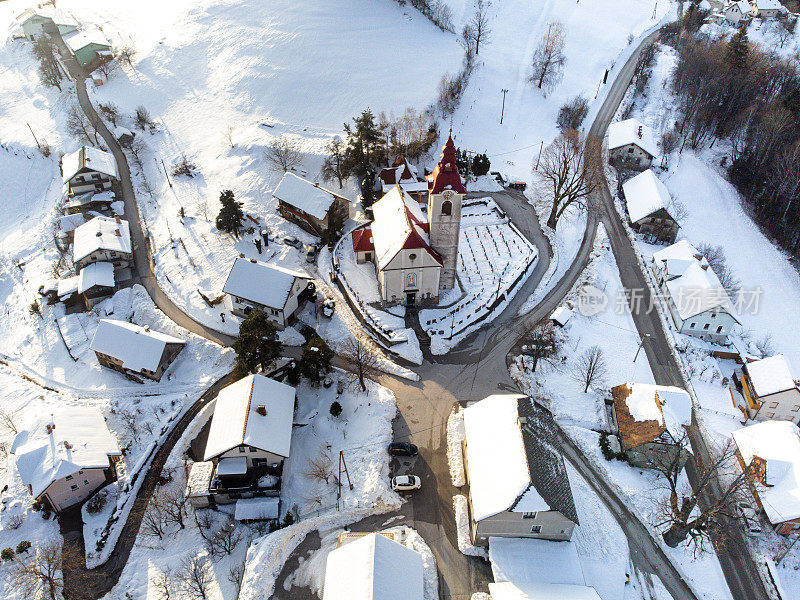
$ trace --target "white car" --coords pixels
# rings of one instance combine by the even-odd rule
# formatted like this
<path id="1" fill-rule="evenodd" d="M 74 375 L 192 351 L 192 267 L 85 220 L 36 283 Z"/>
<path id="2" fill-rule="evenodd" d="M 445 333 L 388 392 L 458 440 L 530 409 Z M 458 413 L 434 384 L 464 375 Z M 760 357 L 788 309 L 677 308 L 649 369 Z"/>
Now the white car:
<path id="1" fill-rule="evenodd" d="M 399 475 L 391 479 L 392 489 L 398 492 L 419 490 L 421 486 L 421 481 L 419 477 L 412 475 Z"/>

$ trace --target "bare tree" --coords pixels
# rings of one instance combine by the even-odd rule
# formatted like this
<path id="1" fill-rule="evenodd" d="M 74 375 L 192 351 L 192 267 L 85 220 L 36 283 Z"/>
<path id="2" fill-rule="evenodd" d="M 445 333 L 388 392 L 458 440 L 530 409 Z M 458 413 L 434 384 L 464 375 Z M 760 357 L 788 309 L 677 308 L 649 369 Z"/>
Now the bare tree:
<path id="1" fill-rule="evenodd" d="M 379 358 L 373 351 L 355 337 L 351 337 L 339 346 L 338 351 L 339 356 L 344 359 L 349 368 L 352 372 L 348 372 L 348 377 L 354 382 L 358 382 L 362 392 L 367 390 L 365 379 L 374 377 L 378 370 Z"/>
<path id="2" fill-rule="evenodd" d="M 18 415 L 17 411 L 7 408 L 2 408 L 0 411 L 0 429 L 4 429 L 7 433 L 15 435 L 19 432 L 16 422 Z"/>
<path id="3" fill-rule="evenodd" d="M 134 120 L 136 127 L 143 131 L 149 130 L 153 130 L 155 125 L 147 108 L 142 105 L 136 107 L 134 118 Z"/>
<path id="4" fill-rule="evenodd" d="M 697 251 L 704 256 L 710 267 L 716 275 L 722 286 L 729 294 L 736 294 L 741 288 L 741 283 L 735 276 L 727 263 L 724 250 L 722 246 L 714 246 L 707 243 L 703 243 L 698 246 Z"/>
<path id="5" fill-rule="evenodd" d="M 563 52 L 565 43 L 565 29 L 562 23 L 553 20 L 550 24 L 534 54 L 532 64 L 532 71 L 529 81 L 536 84 L 541 89 L 550 90 L 559 83 L 563 75 L 563 69 L 566 62 L 566 57 Z"/>
<path id="6" fill-rule="evenodd" d="M 168 491 L 161 489 L 156 492 L 156 502 L 160 505 L 167 524 L 176 525 L 181 529 L 185 529 L 188 512 L 187 507 L 188 497 L 178 488 Z"/>
<path id="7" fill-rule="evenodd" d="M 488 12 L 489 4 L 483 0 L 477 0 L 476 3 L 475 13 L 469 23 L 471 31 L 472 38 L 474 42 L 474 49 L 475 55 L 479 55 L 479 50 L 481 43 L 487 43 L 491 34 L 491 29 L 489 25 L 489 21 Z"/>
<path id="8" fill-rule="evenodd" d="M 57 87 L 61 91 L 60 84 L 63 78 L 61 69 L 55 55 L 55 49 L 53 41 L 47 36 L 39 36 L 34 43 L 34 53 L 39 61 L 39 74 L 42 81 L 45 85 Z"/>
<path id="9" fill-rule="evenodd" d="M 677 149 L 679 144 L 680 139 L 678 134 L 674 129 L 670 128 L 663 132 L 659 140 L 659 148 L 661 151 L 662 156 L 661 163 L 662 168 L 668 168 L 668 161 L 669 155 Z"/>
<path id="10" fill-rule="evenodd" d="M 244 569 L 242 565 L 238 564 L 234 564 L 229 567 L 229 570 L 227 576 L 227 580 L 231 583 L 236 587 L 237 597 L 241 589 L 242 580 L 244 573 Z"/>
<path id="11" fill-rule="evenodd" d="M 348 175 L 344 166 L 344 155 L 345 147 L 341 137 L 335 136 L 326 147 L 327 155 L 323 163 L 321 170 L 321 175 L 324 181 L 329 181 L 336 179 L 341 190 L 343 186 L 343 181 Z"/>
<path id="12" fill-rule="evenodd" d="M 209 593 L 209 589 L 213 580 L 211 570 L 205 557 L 198 555 L 185 556 L 182 561 L 177 576 L 182 588 L 190 598 L 197 600 L 207 600 Z"/>
<path id="13" fill-rule="evenodd" d="M 767 332 L 764 336 L 754 342 L 755 346 L 759 351 L 762 357 L 768 357 L 774 355 L 773 341 L 772 334 Z"/>
<path id="14" fill-rule="evenodd" d="M 741 518 L 736 506 L 748 500 L 750 479 L 760 475 L 755 462 L 742 469 L 737 465 L 735 445 L 730 441 L 706 464 L 696 462 L 696 477 L 692 487 L 681 486 L 677 477 L 671 473 L 665 474 L 663 468 L 659 471 L 669 490 L 669 494 L 660 505 L 655 524 L 658 528 L 667 527 L 662 536 L 667 546 L 676 547 L 688 539 L 696 552 L 701 551 L 708 542 L 713 542 L 716 548 L 725 543 L 725 529 L 729 522 Z"/>
<path id="15" fill-rule="evenodd" d="M 229 517 L 224 524 L 206 541 L 206 546 L 208 551 L 211 556 L 223 555 L 231 555 L 243 537 L 241 532 L 238 528 L 236 522 Z"/>
<path id="16" fill-rule="evenodd" d="M 105 103 L 99 103 L 98 106 L 100 112 L 112 125 L 116 127 L 119 116 L 119 108 L 115 104 L 111 102 Z"/>
<path id="17" fill-rule="evenodd" d="M 150 499 L 143 515 L 140 530 L 141 534 L 147 537 L 163 540 L 168 533 L 170 517 L 167 513 L 157 492 Z"/>
<path id="18" fill-rule="evenodd" d="M 794 36 L 794 33 L 796 21 L 794 19 L 784 18 L 785 19 L 778 20 L 774 22 L 774 29 L 780 44 L 780 48 L 783 48 L 786 42 Z"/>
<path id="19" fill-rule="evenodd" d="M 22 597 L 31 598 L 48 598 L 52 600 L 59 600 L 63 586 L 62 561 L 62 543 L 58 541 L 50 541 L 36 547 L 35 552 L 27 558 L 20 558 L 12 563 L 11 572 L 11 578 L 15 587 Z"/>
<path id="20" fill-rule="evenodd" d="M 286 173 L 302 164 L 302 156 L 299 144 L 295 141 L 285 136 L 282 136 L 273 140 L 267 147 L 264 152 L 264 158 L 274 171 Z"/>
<path id="21" fill-rule="evenodd" d="M 67 113 L 67 127 L 70 134 L 74 135 L 86 143 L 99 145 L 99 140 L 93 127 L 87 117 L 77 105 L 72 105 Z"/>
<path id="22" fill-rule="evenodd" d="M 168 567 L 161 569 L 157 569 L 151 580 L 153 589 L 154 589 L 157 600 L 172 600 L 174 593 L 174 584 L 171 571 Z"/>
<path id="23" fill-rule="evenodd" d="M 113 76 L 116 71 L 118 67 L 118 63 L 114 60 L 108 59 L 109 60 L 104 60 L 97 66 L 96 70 L 101 73 L 106 80 L 107 81 Z"/>
<path id="24" fill-rule="evenodd" d="M 593 385 L 602 383 L 608 372 L 608 370 L 603 351 L 599 346 L 595 345 L 587 349 L 575 362 L 572 367 L 571 375 L 574 380 L 584 385 L 584 393 L 588 392 L 589 387 Z"/>
<path id="25" fill-rule="evenodd" d="M 588 113 L 589 107 L 587 99 L 579 95 L 573 98 L 562 106 L 559 111 L 557 119 L 557 124 L 562 131 L 574 130 L 578 130 L 583 122 Z"/>
<path id="26" fill-rule="evenodd" d="M 317 456 L 309 461 L 309 465 L 305 475 L 309 479 L 329 484 L 334 475 L 332 460 L 326 450 L 321 449 Z"/>
<path id="27" fill-rule="evenodd" d="M 535 371 L 540 360 L 544 359 L 548 359 L 557 353 L 558 349 L 558 342 L 554 326 L 549 322 L 544 322 L 536 325 L 527 335 L 524 339 L 523 351 L 526 355 L 531 357 L 533 362 L 530 370 Z"/>
<path id="28" fill-rule="evenodd" d="M 571 130 L 561 134 L 544 150 L 534 169 L 534 180 L 540 203 L 550 207 L 547 222 L 548 227 L 555 229 L 559 219 L 568 207 L 588 208 L 588 199 L 597 185 L 601 170 L 600 145 L 596 139 L 591 137 L 583 138 L 577 131 Z"/>
<path id="29" fill-rule="evenodd" d="M 137 53 L 137 51 L 131 46 L 125 46 L 120 48 L 116 52 L 116 58 L 121 62 L 127 64 L 131 67 L 133 66 L 132 63 Z"/>

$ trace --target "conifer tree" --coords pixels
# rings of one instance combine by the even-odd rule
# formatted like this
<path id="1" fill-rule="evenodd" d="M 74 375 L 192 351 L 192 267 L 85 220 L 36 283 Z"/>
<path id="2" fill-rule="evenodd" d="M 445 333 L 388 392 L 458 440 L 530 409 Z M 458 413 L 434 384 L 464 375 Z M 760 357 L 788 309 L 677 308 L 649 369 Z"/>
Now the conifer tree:
<path id="1" fill-rule="evenodd" d="M 749 53 L 749 42 L 744 24 L 735 35 L 734 34 L 728 43 L 726 57 L 729 64 L 735 68 L 742 69 L 746 67 Z"/>
<path id="2" fill-rule="evenodd" d="M 314 384 L 318 384 L 331 370 L 331 362 L 334 356 L 334 352 L 330 348 L 318 335 L 314 335 L 304 346 L 301 358 L 301 372 Z"/>
<path id="3" fill-rule="evenodd" d="M 266 370 L 273 361 L 280 357 L 283 347 L 278 338 L 277 328 L 262 311 L 254 311 L 240 325 L 238 337 L 232 346 L 237 355 L 236 375 L 242 376 L 246 373 L 255 373 L 258 368 Z"/>
<path id="4" fill-rule="evenodd" d="M 244 216 L 242 208 L 242 203 L 235 200 L 232 190 L 223 190 L 220 195 L 220 202 L 222 206 L 216 220 L 216 226 L 219 230 L 238 235 L 242 227 Z"/>

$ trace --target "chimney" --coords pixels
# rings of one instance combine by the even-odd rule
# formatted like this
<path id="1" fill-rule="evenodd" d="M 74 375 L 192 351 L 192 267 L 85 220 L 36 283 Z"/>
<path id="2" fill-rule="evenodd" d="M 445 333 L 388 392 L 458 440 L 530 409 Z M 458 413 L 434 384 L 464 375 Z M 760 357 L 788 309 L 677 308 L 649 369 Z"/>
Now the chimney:
<path id="1" fill-rule="evenodd" d="M 143 328 L 145 332 L 150 332 L 150 328 L 149 325 L 145 325 Z"/>
<path id="2" fill-rule="evenodd" d="M 245 255 L 242 253 L 240 253 L 239 256 L 239 258 L 245 258 Z"/>
<path id="3" fill-rule="evenodd" d="M 96 234 L 97 237 L 102 237 L 102 231 L 98 231 Z"/>
<path id="4" fill-rule="evenodd" d="M 258 405 L 256 411 L 258 415 L 265 416 L 267 414 L 265 405 Z"/>
<path id="5" fill-rule="evenodd" d="M 250 259 L 250 262 L 255 264 L 256 262 L 257 264 L 257 260 L 255 259 Z"/>
<path id="6" fill-rule="evenodd" d="M 121 237 L 121 233 L 120 229 L 115 229 L 115 236 L 120 237 Z"/>
<path id="7" fill-rule="evenodd" d="M 63 442 L 65 449 L 70 450 L 74 447 L 66 440 Z"/>
<path id="8" fill-rule="evenodd" d="M 694 258 L 699 261 L 703 258 L 703 255 L 698 253 L 696 254 L 694 254 Z"/>
<path id="9" fill-rule="evenodd" d="M 708 269 L 708 265 L 706 264 L 702 264 L 701 267 L 704 271 Z"/>
<path id="10" fill-rule="evenodd" d="M 121 223 L 120 217 L 117 215 L 115 215 L 115 220 L 117 224 Z"/>

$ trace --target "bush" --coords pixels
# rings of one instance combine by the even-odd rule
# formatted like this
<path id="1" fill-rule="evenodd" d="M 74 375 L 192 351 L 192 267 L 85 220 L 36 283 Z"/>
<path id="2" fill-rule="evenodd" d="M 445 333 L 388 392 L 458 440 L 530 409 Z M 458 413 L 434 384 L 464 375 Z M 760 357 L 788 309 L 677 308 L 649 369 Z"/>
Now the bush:
<path id="1" fill-rule="evenodd" d="M 563 105 L 559 111 L 557 119 L 557 124 L 562 131 L 569 130 L 578 130 L 588 113 L 589 108 L 587 100 L 581 96 L 576 96 Z"/>
<path id="2" fill-rule="evenodd" d="M 293 513 L 289 510 L 285 515 L 283 521 L 283 527 L 287 527 L 291 525 L 295 522 L 295 519 Z"/>
<path id="3" fill-rule="evenodd" d="M 197 166 L 185 156 L 181 156 L 183 157 L 174 163 L 172 171 L 173 176 L 186 176 L 192 178 L 197 170 Z"/>
<path id="4" fill-rule="evenodd" d="M 330 406 L 330 414 L 334 417 L 338 418 L 341 414 L 342 412 L 342 408 L 341 404 L 337 401 L 334 401 Z"/>
<path id="5" fill-rule="evenodd" d="M 13 560 L 15 555 L 14 550 L 11 548 L 4 548 L 0 554 L 0 558 L 4 561 Z"/>
<path id="6" fill-rule="evenodd" d="M 28 541 L 22 541 L 17 545 L 16 550 L 16 554 L 21 554 L 27 552 L 32 546 L 32 544 Z"/>
<path id="7" fill-rule="evenodd" d="M 106 493 L 99 492 L 93 496 L 89 499 L 86 505 L 87 511 L 91 514 L 96 514 L 100 512 L 104 507 L 106 503 L 107 497 Z"/>
<path id="8" fill-rule="evenodd" d="M 134 118 L 136 127 L 144 131 L 148 129 L 152 129 L 154 125 L 149 112 L 146 107 L 141 105 L 136 108 L 135 116 Z"/>

